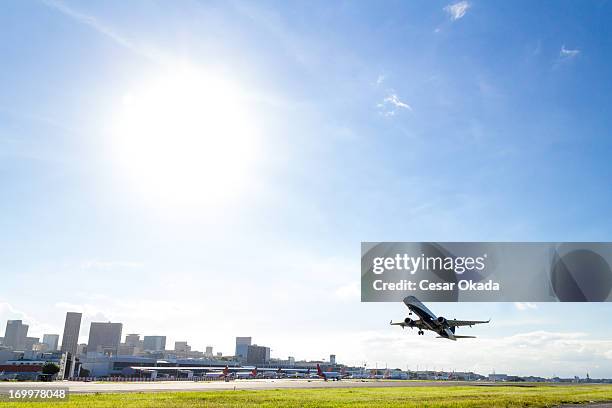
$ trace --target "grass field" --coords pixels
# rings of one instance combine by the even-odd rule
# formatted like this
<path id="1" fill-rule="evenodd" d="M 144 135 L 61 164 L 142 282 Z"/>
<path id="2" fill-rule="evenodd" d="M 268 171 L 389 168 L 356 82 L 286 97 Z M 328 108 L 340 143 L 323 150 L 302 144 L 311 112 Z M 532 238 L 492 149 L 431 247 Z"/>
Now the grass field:
<path id="1" fill-rule="evenodd" d="M 356 388 L 336 389 L 299 389 L 243 391 L 171 392 L 82 395 L 74 395 L 66 402 L 32 402 L 0 403 L 0 406 L 20 408 L 31 407 L 67 407 L 125 408 L 148 407 L 170 408 L 207 407 L 396 407 L 548 407 L 566 403 L 580 403 L 594 401 L 612 401 L 612 386 L 545 386 L 539 385 L 534 387 L 480 386 L 438 387 Z"/>

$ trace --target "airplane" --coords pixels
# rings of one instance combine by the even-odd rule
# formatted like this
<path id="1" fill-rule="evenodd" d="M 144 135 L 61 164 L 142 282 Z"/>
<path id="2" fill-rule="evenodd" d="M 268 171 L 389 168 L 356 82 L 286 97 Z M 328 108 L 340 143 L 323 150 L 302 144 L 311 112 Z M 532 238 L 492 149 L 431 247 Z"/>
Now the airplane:
<path id="1" fill-rule="evenodd" d="M 327 372 L 322 371 L 322 370 L 319 364 L 317 362 L 317 375 L 322 378 L 326 381 L 328 381 L 328 379 L 331 379 L 335 381 L 340 381 L 342 378 L 342 373 L 337 372 L 325 371 Z"/>
<path id="2" fill-rule="evenodd" d="M 234 373 L 230 372 L 229 367 L 226 365 L 223 371 L 215 371 L 209 372 L 205 374 L 205 377 L 212 378 L 222 378 L 226 381 L 228 381 L 233 378 L 234 374 Z"/>
<path id="3" fill-rule="evenodd" d="M 403 301 L 410 311 L 408 315 L 416 314 L 420 319 L 414 320 L 408 317 L 402 322 L 395 322 L 391 321 L 389 325 L 397 325 L 403 328 L 407 327 L 419 329 L 418 334 L 423 335 L 425 330 L 430 330 L 438 334 L 438 338 L 446 338 L 455 341 L 461 338 L 475 338 L 475 336 L 462 336 L 454 334 L 456 327 L 463 326 L 471 326 L 478 324 L 489 323 L 490 319 L 486 321 L 476 321 L 449 319 L 442 317 L 437 317 L 421 302 L 415 296 L 407 296 Z"/>
<path id="4" fill-rule="evenodd" d="M 240 371 L 235 373 L 236 377 L 236 378 L 241 379 L 253 378 L 257 378 L 258 374 L 258 370 L 256 366 L 252 370 L 248 371 Z"/>

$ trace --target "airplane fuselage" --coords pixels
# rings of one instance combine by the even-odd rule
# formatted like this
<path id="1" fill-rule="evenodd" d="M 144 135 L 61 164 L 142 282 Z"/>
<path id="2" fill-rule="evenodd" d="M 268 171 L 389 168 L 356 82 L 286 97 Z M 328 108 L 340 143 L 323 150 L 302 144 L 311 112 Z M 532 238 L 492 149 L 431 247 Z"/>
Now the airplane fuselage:
<path id="1" fill-rule="evenodd" d="M 403 328 L 407 327 L 412 328 L 418 328 L 418 334 L 423 335 L 425 330 L 433 331 L 439 335 L 439 337 L 455 341 L 460 338 L 470 338 L 474 336 L 455 335 L 455 331 L 457 326 L 472 326 L 476 324 L 489 323 L 490 320 L 485 321 L 471 320 L 460 320 L 452 319 L 448 320 L 443 317 L 438 317 L 414 296 L 408 296 L 404 299 L 404 303 L 410 311 L 410 315 L 415 314 L 419 319 L 414 319 L 407 317 L 403 322 L 391 323 L 391 325 L 398 325 Z"/>
<path id="2" fill-rule="evenodd" d="M 454 333 L 449 326 L 444 324 L 444 322 L 439 322 L 435 314 L 428 309 L 428 308 L 415 298 L 411 301 L 406 303 L 406 305 L 412 313 L 416 314 L 427 329 L 432 331 L 443 337 L 456 341 Z"/>

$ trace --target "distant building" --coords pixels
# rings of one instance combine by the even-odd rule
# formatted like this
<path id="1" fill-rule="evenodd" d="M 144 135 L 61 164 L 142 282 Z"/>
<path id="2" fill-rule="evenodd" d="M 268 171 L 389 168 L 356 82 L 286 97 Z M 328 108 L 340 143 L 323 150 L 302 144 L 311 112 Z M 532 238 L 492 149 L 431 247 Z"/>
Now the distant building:
<path id="1" fill-rule="evenodd" d="M 67 312 L 65 322 L 64 329 L 61 346 L 61 351 L 70 353 L 72 355 L 76 355 L 82 315 L 81 313 L 71 312 Z"/>
<path id="2" fill-rule="evenodd" d="M 141 345 L 140 334 L 127 334 L 125 340 L 125 344 L 129 346 L 136 347 L 142 346 Z"/>
<path id="3" fill-rule="evenodd" d="M 166 336 L 144 336 L 143 347 L 144 351 L 161 351 L 165 350 L 166 344 Z"/>
<path id="4" fill-rule="evenodd" d="M 137 355 L 143 351 L 143 340 L 141 339 L 139 334 L 128 334 L 125 338 L 125 343 L 120 344 L 120 350 L 119 355 Z"/>
<path id="5" fill-rule="evenodd" d="M 87 353 L 87 344 L 86 344 L 82 343 L 84 344 L 78 344 L 77 346 L 77 350 L 76 354 L 77 356 L 84 355 Z"/>
<path id="6" fill-rule="evenodd" d="M 331 354 L 330 357 L 330 364 L 332 365 L 336 365 L 336 356 L 335 354 Z"/>
<path id="7" fill-rule="evenodd" d="M 34 350 L 37 345 L 39 344 L 39 340 L 41 340 L 37 337 L 26 337 L 24 343 L 23 351 L 30 351 Z"/>
<path id="8" fill-rule="evenodd" d="M 117 355 L 121 338 L 122 328 L 122 323 L 114 323 L 92 322 L 90 327 L 89 338 L 87 348 L 88 353 L 93 352 L 99 352 L 107 354 Z"/>
<path id="9" fill-rule="evenodd" d="M 489 374 L 488 378 L 490 382 L 491 381 L 508 381 L 508 375 L 506 374 Z"/>
<path id="10" fill-rule="evenodd" d="M 117 355 L 122 356 L 131 356 L 135 354 L 135 347 L 131 345 L 129 345 L 125 343 L 120 343 L 118 350 Z"/>
<path id="11" fill-rule="evenodd" d="M 38 380 L 43 376 L 42 369 L 44 364 L 50 362 L 56 364 L 61 370 L 54 376 L 59 379 L 63 379 L 66 367 L 66 361 L 65 354 L 55 350 L 55 352 L 28 352 L 26 356 L 20 353 L 19 358 L 0 361 L 0 380 Z"/>
<path id="12" fill-rule="evenodd" d="M 186 341 L 176 341 L 175 344 L 174 351 L 181 352 L 187 352 L 191 351 L 191 348 Z"/>
<path id="13" fill-rule="evenodd" d="M 38 342 L 32 345 L 32 350 L 30 351 L 39 352 L 46 352 L 48 351 L 48 347 L 47 344 L 46 344 Z"/>
<path id="14" fill-rule="evenodd" d="M 213 347 L 211 346 L 206 346 L 205 353 L 206 356 L 208 357 L 212 357 L 213 353 Z"/>
<path id="15" fill-rule="evenodd" d="M 251 344 L 252 338 L 250 337 L 236 337 L 235 357 L 239 359 L 247 359 L 248 355 L 248 349 Z"/>
<path id="16" fill-rule="evenodd" d="M 289 356 L 288 359 L 288 365 L 290 366 L 294 366 L 295 364 L 295 357 Z"/>
<path id="17" fill-rule="evenodd" d="M 4 341 L 4 337 L 0 337 L 0 346 L 3 346 L 4 344 L 3 345 Z"/>
<path id="18" fill-rule="evenodd" d="M 254 345 L 249 345 L 247 352 L 247 363 L 255 365 L 260 364 L 265 364 L 269 363 L 270 359 L 270 348 L 262 346 Z"/>
<path id="19" fill-rule="evenodd" d="M 49 351 L 57 351 L 58 349 L 59 339 L 59 335 L 57 334 L 43 334 L 43 339 L 42 343 L 46 345 L 46 350 Z"/>
<path id="20" fill-rule="evenodd" d="M 26 344 L 26 340 L 28 329 L 28 325 L 23 324 L 22 320 L 8 320 L 7 322 L 3 344 L 5 346 L 13 349 L 14 350 L 25 350 Z"/>

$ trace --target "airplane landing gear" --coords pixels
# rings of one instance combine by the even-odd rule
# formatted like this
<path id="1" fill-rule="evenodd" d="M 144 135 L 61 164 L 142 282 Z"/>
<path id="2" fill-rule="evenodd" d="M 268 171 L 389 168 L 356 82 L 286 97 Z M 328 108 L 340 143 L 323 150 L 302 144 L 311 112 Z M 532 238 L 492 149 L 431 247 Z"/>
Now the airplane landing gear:
<path id="1" fill-rule="evenodd" d="M 424 332 L 421 330 L 419 330 L 418 333 L 418 335 L 424 335 Z"/>

